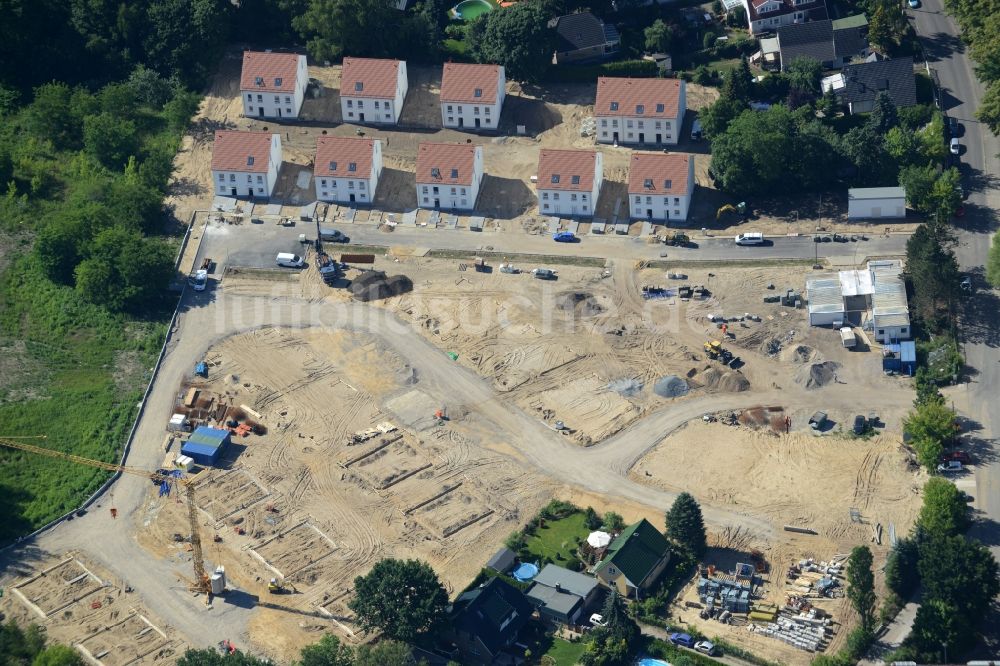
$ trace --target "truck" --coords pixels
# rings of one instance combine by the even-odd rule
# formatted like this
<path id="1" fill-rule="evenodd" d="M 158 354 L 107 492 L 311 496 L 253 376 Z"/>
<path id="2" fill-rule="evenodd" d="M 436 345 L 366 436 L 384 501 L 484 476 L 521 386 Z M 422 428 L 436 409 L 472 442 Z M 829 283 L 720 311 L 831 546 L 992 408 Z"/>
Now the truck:
<path id="1" fill-rule="evenodd" d="M 844 348 L 851 349 L 856 347 L 857 342 L 855 334 L 852 328 L 846 326 L 841 328 L 840 329 L 840 336 Z"/>

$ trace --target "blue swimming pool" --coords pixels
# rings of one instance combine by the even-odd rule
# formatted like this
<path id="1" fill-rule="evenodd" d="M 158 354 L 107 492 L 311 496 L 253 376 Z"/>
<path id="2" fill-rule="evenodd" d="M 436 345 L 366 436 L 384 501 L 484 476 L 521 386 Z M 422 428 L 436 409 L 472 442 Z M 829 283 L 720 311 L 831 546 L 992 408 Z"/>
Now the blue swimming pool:
<path id="1" fill-rule="evenodd" d="M 518 568 L 513 571 L 512 575 L 517 581 L 526 582 L 532 580 L 539 572 L 539 568 L 536 564 L 528 563 L 522 563 Z"/>
<path id="2" fill-rule="evenodd" d="M 636 662 L 636 666 L 672 666 L 667 662 L 662 660 L 651 658 L 642 658 Z"/>

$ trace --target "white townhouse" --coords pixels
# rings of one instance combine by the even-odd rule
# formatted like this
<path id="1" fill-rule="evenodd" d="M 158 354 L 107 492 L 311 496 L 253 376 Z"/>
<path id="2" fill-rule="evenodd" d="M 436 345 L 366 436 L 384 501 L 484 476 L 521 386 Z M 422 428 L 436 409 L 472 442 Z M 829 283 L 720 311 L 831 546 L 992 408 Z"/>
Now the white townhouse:
<path id="1" fill-rule="evenodd" d="M 758 35 L 762 33 L 776 31 L 779 27 L 806 22 L 813 20 L 823 20 L 829 18 L 825 0 L 729 0 L 725 3 L 728 11 L 735 7 L 742 7 L 746 13 L 751 35 Z"/>
<path id="2" fill-rule="evenodd" d="M 398 123 L 408 88 L 407 70 L 406 61 L 386 59 L 356 58 L 348 57 L 343 60 L 340 94 L 342 117 L 344 123 L 393 124 Z"/>
<path id="3" fill-rule="evenodd" d="M 243 115 L 247 117 L 293 119 L 298 118 L 308 83 L 308 74 L 306 56 L 292 53 L 284 53 L 244 51 L 240 87 L 243 106 Z"/>
<path id="4" fill-rule="evenodd" d="M 593 216 L 603 180 L 603 155 L 597 150 L 572 150 L 542 149 L 539 155 L 536 190 L 539 203 L 539 212 L 543 215 L 566 216 Z"/>
<path id="5" fill-rule="evenodd" d="M 474 210 L 483 176 L 483 154 L 481 146 L 466 144 L 420 143 L 416 163 L 416 187 L 418 207 L 430 209 L 461 210 Z"/>
<path id="6" fill-rule="evenodd" d="M 370 204 L 374 199 L 378 181 L 383 168 L 381 141 L 372 139 L 363 138 L 320 136 L 317 141 L 314 174 L 316 195 L 318 200 L 328 202 Z"/>
<path id="7" fill-rule="evenodd" d="M 486 64 L 446 63 L 443 68 L 440 97 L 442 124 L 446 128 L 494 129 L 498 127 L 505 95 L 505 71 L 503 66 Z"/>
<path id="8" fill-rule="evenodd" d="M 659 145 L 675 145 L 679 142 L 686 106 L 686 92 L 685 83 L 682 79 L 598 77 L 595 107 L 595 119 L 597 127 L 597 141 L 601 143 L 613 143 Z"/>
<path id="9" fill-rule="evenodd" d="M 215 133 L 212 155 L 211 171 L 215 194 L 220 196 L 262 198 L 268 198 L 273 191 L 282 161 L 282 149 L 280 135 L 276 133 L 220 130 Z"/>
<path id="10" fill-rule="evenodd" d="M 647 152 L 633 154 L 630 159 L 628 189 L 630 218 L 657 222 L 686 221 L 695 186 L 694 171 L 694 156 L 688 154 Z"/>

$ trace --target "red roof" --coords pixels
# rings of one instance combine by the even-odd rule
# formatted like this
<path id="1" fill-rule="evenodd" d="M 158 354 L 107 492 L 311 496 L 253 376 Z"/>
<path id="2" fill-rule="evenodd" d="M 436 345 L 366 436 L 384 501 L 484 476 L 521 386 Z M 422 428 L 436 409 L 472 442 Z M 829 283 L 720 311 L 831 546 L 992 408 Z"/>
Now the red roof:
<path id="1" fill-rule="evenodd" d="M 383 98 L 390 99 L 395 98 L 400 60 L 360 58 L 347 57 L 343 59 L 341 86 L 340 92 L 342 97 Z"/>
<path id="2" fill-rule="evenodd" d="M 542 190 L 559 190 L 582 191 L 588 192 L 592 190 L 595 178 L 597 155 L 597 151 L 589 150 L 572 150 L 542 149 L 539 155 L 536 188 Z"/>
<path id="3" fill-rule="evenodd" d="M 220 130 L 215 133 L 213 148 L 211 169 L 218 171 L 253 172 L 267 172 L 271 145 L 273 133 L 268 132 L 230 131 Z"/>
<path id="4" fill-rule="evenodd" d="M 634 153 L 630 159 L 628 193 L 633 194 L 667 194 L 677 196 L 688 196 L 688 180 L 691 156 L 686 154 Z"/>
<path id="5" fill-rule="evenodd" d="M 498 91 L 502 67 L 497 65 L 481 64 L 445 63 L 443 68 L 440 98 L 442 102 L 494 104 L 498 98 Z"/>
<path id="6" fill-rule="evenodd" d="M 434 183 L 470 186 L 473 182 L 473 175 L 476 151 L 480 147 L 470 144 L 421 143 L 418 148 L 418 153 L 416 163 L 416 183 Z"/>
<path id="7" fill-rule="evenodd" d="M 671 119 L 678 117 L 680 92 L 683 82 L 679 79 L 641 78 L 636 79 L 624 78 L 598 77 L 595 110 L 595 116 L 617 116 Z"/>
<path id="8" fill-rule="evenodd" d="M 292 53 L 281 53 L 244 51 L 243 62 L 240 87 L 241 91 L 290 92 L 295 90 L 298 63 L 300 55 Z"/>
<path id="9" fill-rule="evenodd" d="M 322 136 L 318 138 L 315 162 L 315 176 L 324 177 L 342 177 L 366 179 L 371 176 L 373 164 L 373 157 L 376 139 Z"/>

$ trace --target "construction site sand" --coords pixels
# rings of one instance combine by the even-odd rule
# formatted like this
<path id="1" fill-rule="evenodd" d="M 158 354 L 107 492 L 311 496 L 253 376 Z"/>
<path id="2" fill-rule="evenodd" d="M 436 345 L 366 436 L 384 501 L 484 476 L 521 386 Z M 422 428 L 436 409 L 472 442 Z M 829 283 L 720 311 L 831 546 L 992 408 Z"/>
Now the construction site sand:
<path id="1" fill-rule="evenodd" d="M 207 389 L 227 394 L 235 405 L 245 404 L 260 413 L 268 434 L 235 439 L 233 468 L 203 471 L 197 475 L 199 516 L 208 563 L 225 565 L 232 585 L 258 598 L 250 640 L 261 653 L 287 664 L 304 644 L 315 642 L 318 630 L 335 631 L 350 639 L 354 630 L 346 604 L 353 581 L 383 557 L 419 557 L 434 567 L 451 593 L 465 586 L 504 538 L 552 497 L 552 486 L 519 465 L 479 445 L 471 417 L 457 411 L 444 428 L 431 419 L 432 402 L 411 413 L 394 413 L 392 405 L 421 404 L 420 381 L 411 368 L 369 336 L 339 330 L 263 328 L 234 336 L 215 345 L 205 356 L 214 370 Z M 180 576 L 190 575 L 190 545 L 174 540 L 174 533 L 186 534 L 184 504 L 150 497 L 139 542 L 157 556 L 174 560 Z M 348 443 L 352 434 L 389 420 L 399 429 L 358 444 Z M 280 577 L 296 592 L 288 595 L 268 595 L 265 584 L 272 577 Z M 273 639 L 275 625 L 282 628 L 280 640 Z M 418 427 L 404 427 L 411 417 Z"/>
<path id="2" fill-rule="evenodd" d="M 186 648 L 182 640 L 173 634 L 169 627 L 148 613 L 137 594 L 102 568 L 87 560 L 77 553 L 69 553 L 61 557 L 43 556 L 36 560 L 19 562 L 17 570 L 8 570 L 2 582 L 6 593 L 0 600 L 0 611 L 5 621 L 13 621 L 24 628 L 30 624 L 42 625 L 50 641 L 71 645 L 104 666 L 122 666 L 126 664 L 173 664 Z"/>

